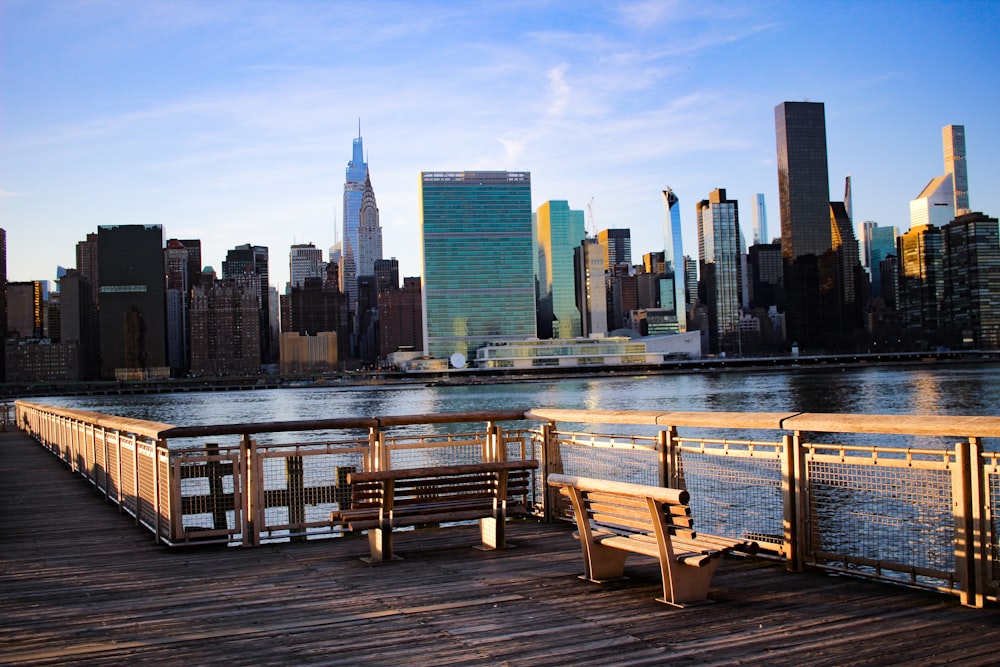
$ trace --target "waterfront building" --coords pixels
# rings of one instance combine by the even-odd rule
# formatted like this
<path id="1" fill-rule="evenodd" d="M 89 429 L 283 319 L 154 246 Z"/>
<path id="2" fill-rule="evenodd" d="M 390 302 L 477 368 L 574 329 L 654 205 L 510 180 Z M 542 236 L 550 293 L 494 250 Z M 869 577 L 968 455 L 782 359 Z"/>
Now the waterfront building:
<path id="1" fill-rule="evenodd" d="M 726 199 L 726 190 L 719 188 L 710 193 L 709 198 L 697 203 L 697 222 L 699 251 L 700 301 L 707 309 L 709 329 L 708 334 L 710 351 L 718 353 L 735 340 L 738 329 L 741 299 L 740 294 L 740 239 L 738 201 Z"/>
<path id="2" fill-rule="evenodd" d="M 658 364 L 664 362 L 664 353 L 648 353 L 646 343 L 623 336 L 617 337 L 508 341 L 491 343 L 476 349 L 475 366 L 481 369 L 533 369 L 559 367 L 563 368 Z"/>
<path id="3" fill-rule="evenodd" d="M 302 287 L 293 287 L 287 297 L 282 329 L 282 333 L 295 333 L 314 336 L 322 332 L 333 332 L 337 333 L 338 349 L 338 359 L 345 360 L 349 357 L 350 321 L 346 294 L 340 291 L 335 283 L 315 278 L 306 278 Z"/>
<path id="4" fill-rule="evenodd" d="M 167 361 L 165 312 L 166 308 L 164 244 L 163 229 L 158 225 L 120 225 L 98 227 L 98 273 L 100 281 L 99 318 L 101 361 L 101 376 L 106 379 L 141 379 L 170 376 Z"/>
<path id="5" fill-rule="evenodd" d="M 576 302 L 576 292 L 574 262 L 574 251 L 586 237 L 583 210 L 571 210 L 567 201 L 556 200 L 543 203 L 535 213 L 538 249 L 538 281 L 539 287 L 538 310 L 538 330 L 540 338 L 571 338 L 582 335 L 582 316 Z"/>
<path id="6" fill-rule="evenodd" d="M 336 332 L 320 332 L 313 336 L 302 335 L 294 332 L 286 332 L 281 334 L 280 341 L 280 367 L 282 375 L 328 373 L 336 370 L 338 363 L 338 341 Z"/>
<path id="7" fill-rule="evenodd" d="M 574 251 L 574 266 L 576 274 L 576 304 L 581 313 L 582 336 L 586 337 L 596 334 L 606 334 L 609 329 L 607 293 L 605 285 L 604 256 L 603 250 L 596 237 L 586 237 Z"/>
<path id="8" fill-rule="evenodd" d="M 604 253 L 604 271 L 609 272 L 616 266 L 622 264 L 631 266 L 631 248 L 630 229 L 606 229 L 598 233 L 598 242 Z"/>
<path id="9" fill-rule="evenodd" d="M 897 297 L 897 308 L 900 326 L 911 335 L 926 341 L 930 338 L 937 339 L 941 330 L 944 293 L 944 254 L 943 241 L 940 228 L 930 225 L 912 228 L 897 239 L 897 254 L 899 266 L 899 285 Z"/>
<path id="10" fill-rule="evenodd" d="M 379 355 L 381 359 L 388 359 L 390 355 L 402 351 L 422 351 L 422 334 L 423 326 L 421 288 L 421 277 L 404 277 L 402 287 L 380 292 L 378 301 Z"/>
<path id="11" fill-rule="evenodd" d="M 349 309 L 353 310 L 356 302 L 357 294 L 356 280 L 359 266 L 359 234 L 361 219 L 361 209 L 368 179 L 368 165 L 364 158 L 363 143 L 359 125 L 359 136 L 353 140 L 352 157 L 347 166 L 343 194 L 343 227 L 341 273 L 342 277 L 341 288 L 348 296 Z"/>
<path id="12" fill-rule="evenodd" d="M 766 212 L 765 197 L 763 193 L 756 193 L 754 200 L 754 205 L 752 208 L 753 244 L 770 244 L 771 240 L 768 235 L 767 218 Z"/>
<path id="13" fill-rule="evenodd" d="M 1000 227 L 997 219 L 977 212 L 960 215 L 942 230 L 945 261 L 943 307 L 943 320 L 950 335 L 950 345 L 965 348 L 991 350 L 1000 349 Z"/>
<path id="14" fill-rule="evenodd" d="M 225 279 L 212 286 L 200 285 L 192 289 L 190 313 L 191 343 L 190 373 L 195 376 L 218 377 L 255 375 L 261 371 L 261 346 L 259 320 L 258 291 L 253 281 L 243 281 L 232 279 Z"/>
<path id="15" fill-rule="evenodd" d="M 678 330 L 682 332 L 687 331 L 687 307 L 689 301 L 683 263 L 684 257 L 679 199 L 668 186 L 663 192 L 665 217 L 664 224 L 665 243 L 664 250 L 664 274 L 672 280 L 673 291 L 669 300 L 674 304 Z"/>
<path id="16" fill-rule="evenodd" d="M 267 247 L 242 244 L 228 251 L 226 259 L 222 263 L 222 279 L 246 283 L 252 285 L 257 291 L 259 317 L 261 360 L 263 364 L 271 363 L 273 356 L 273 344 L 272 309 L 271 305 L 272 297 L 269 287 L 269 251 Z"/>
<path id="17" fill-rule="evenodd" d="M 366 174 L 359 215 L 356 276 L 369 276 L 374 275 L 376 262 L 382 259 L 382 230 L 379 223 L 379 213 L 369 174 L 366 168 Z"/>
<path id="18" fill-rule="evenodd" d="M 951 176 L 953 187 L 953 207 L 956 215 L 962 215 L 970 212 L 966 156 L 965 129 L 963 125 L 949 125 L 942 128 L 942 138 L 944 153 L 945 173 Z"/>
<path id="19" fill-rule="evenodd" d="M 291 246 L 289 254 L 289 269 L 290 283 L 286 288 L 286 292 L 293 286 L 301 286 L 306 278 L 325 278 L 326 272 L 326 265 L 323 261 L 323 251 L 310 242 L 306 244 L 296 244 Z"/>
<path id="20" fill-rule="evenodd" d="M 536 335 L 533 235 L 530 174 L 526 172 L 422 172 L 420 183 L 421 237 L 423 276 L 424 354 L 441 359 L 454 359 L 462 364 L 473 358 L 477 348 L 489 342 L 524 339 Z"/>

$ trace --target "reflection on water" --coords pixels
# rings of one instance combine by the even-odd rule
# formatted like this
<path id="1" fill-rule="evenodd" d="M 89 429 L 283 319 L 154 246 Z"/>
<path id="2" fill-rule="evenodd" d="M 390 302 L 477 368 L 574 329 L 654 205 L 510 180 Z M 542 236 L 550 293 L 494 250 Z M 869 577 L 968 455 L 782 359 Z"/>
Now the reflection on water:
<path id="1" fill-rule="evenodd" d="M 849 369 L 707 373 L 535 381 L 506 384 L 463 386 L 330 387 L 207 393 L 183 393 L 135 396 L 53 397 L 35 401 L 177 425 L 226 424 L 385 415 L 413 415 L 538 407 L 611 410 L 749 412 L 827 412 L 914 415 L 1000 415 L 1000 363 L 971 366 L 864 367 Z"/>

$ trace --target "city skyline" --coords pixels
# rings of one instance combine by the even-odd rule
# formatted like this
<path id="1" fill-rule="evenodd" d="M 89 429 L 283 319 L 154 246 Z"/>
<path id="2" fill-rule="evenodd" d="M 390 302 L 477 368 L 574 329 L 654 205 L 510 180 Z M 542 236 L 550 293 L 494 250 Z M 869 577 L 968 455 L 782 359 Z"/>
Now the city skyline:
<path id="1" fill-rule="evenodd" d="M 103 225 L 160 224 L 167 238 L 202 239 L 202 262 L 219 270 L 228 249 L 245 244 L 270 248 L 272 282 L 281 291 L 288 279 L 285 259 L 292 244 L 313 243 L 325 252 L 341 234 L 344 169 L 360 117 L 383 230 L 384 256 L 399 259 L 401 276 L 420 275 L 418 182 L 420 171 L 473 169 L 531 172 L 533 211 L 547 200 L 566 200 L 574 210 L 591 203 L 596 229 L 629 228 L 636 255 L 663 249 L 662 191 L 669 186 L 680 198 L 685 255 L 696 254 L 695 203 L 716 187 L 750 207 L 757 192 L 770 204 L 772 237 L 779 225 L 773 108 L 784 101 L 815 100 L 825 104 L 831 194 L 851 174 L 855 229 L 866 220 L 907 230 L 909 202 L 941 171 L 941 129 L 952 124 L 965 126 L 970 208 L 996 217 L 1000 209 L 1000 125 L 996 120 L 998 38 L 993 33 L 1000 6 L 989 3 L 728 3 L 638 2 L 579 7 L 564 1 L 510 8 L 439 3 L 372 5 L 285 3 L 280 5 L 127 3 L 92 5 L 11 1 L 0 6 L 0 152 L 0 225 L 7 230 L 9 280 L 55 280 L 56 266 L 74 267 L 76 244 Z M 944 79 L 955 94 L 913 95 Z M 948 58 L 941 58 L 940 43 L 948 37 Z"/>

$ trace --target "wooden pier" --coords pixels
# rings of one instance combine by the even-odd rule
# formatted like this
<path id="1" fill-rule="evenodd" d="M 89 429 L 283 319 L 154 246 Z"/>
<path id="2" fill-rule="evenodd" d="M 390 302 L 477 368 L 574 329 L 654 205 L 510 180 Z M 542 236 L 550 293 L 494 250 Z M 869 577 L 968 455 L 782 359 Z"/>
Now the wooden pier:
<path id="1" fill-rule="evenodd" d="M 626 565 L 627 580 L 599 586 L 578 579 L 583 561 L 569 526 L 514 522 L 506 535 L 517 548 L 488 552 L 471 549 L 480 538 L 476 526 L 399 534 L 395 549 L 405 560 L 381 565 L 365 564 L 369 543 L 361 537 L 265 545 L 257 548 L 195 547 L 172 550 L 154 543 L 153 537 L 35 442 L 17 431 L 0 433 L 0 663 L 7 665 L 251 665 L 571 665 L 756 664 L 778 665 L 995 664 L 1000 653 L 1000 611 L 994 603 L 981 610 L 964 607 L 952 596 L 814 572 L 791 574 L 779 563 L 760 559 L 726 558 L 711 583 L 713 604 L 677 609 L 654 601 L 661 591 L 658 565 L 638 558 Z"/>

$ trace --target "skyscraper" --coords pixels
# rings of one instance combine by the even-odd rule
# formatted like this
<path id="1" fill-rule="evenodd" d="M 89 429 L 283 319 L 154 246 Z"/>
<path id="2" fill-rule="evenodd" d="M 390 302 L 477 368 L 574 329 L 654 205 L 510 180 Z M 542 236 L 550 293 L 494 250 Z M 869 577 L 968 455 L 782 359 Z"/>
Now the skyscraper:
<path id="1" fill-rule="evenodd" d="M 163 229 L 158 225 L 118 225 L 98 227 L 98 272 L 100 283 L 99 316 L 101 360 L 101 374 L 105 379 L 124 378 L 141 378 L 167 374 L 165 306 L 165 273 Z"/>
<path id="2" fill-rule="evenodd" d="M 953 187 L 952 175 L 946 174 L 932 179 L 924 188 L 917 197 L 909 202 L 910 216 L 910 228 L 915 229 L 930 225 L 942 227 L 955 218 L 955 197 Z"/>
<path id="3" fill-rule="evenodd" d="M 376 262 L 382 259 L 382 230 L 379 224 L 379 214 L 374 193 L 369 175 L 366 175 L 359 216 L 356 276 L 369 276 L 374 275 Z"/>
<path id="4" fill-rule="evenodd" d="M 968 178 L 967 174 L 965 129 L 963 125 L 949 125 L 942 128 L 942 137 L 944 153 L 945 172 L 952 177 L 955 215 L 961 215 L 969 212 Z"/>
<path id="5" fill-rule="evenodd" d="M 818 256 L 832 248 L 829 206 L 829 181 L 825 124 L 825 109 L 823 103 L 803 102 L 784 102 L 775 107 L 775 120 L 778 164 L 778 178 L 781 219 L 782 251 L 785 258 L 793 259 L 810 254 Z"/>
<path id="6" fill-rule="evenodd" d="M 462 363 L 475 358 L 475 350 L 488 342 L 522 340 L 536 335 L 533 261 L 534 249 L 532 222 L 530 173 L 524 172 L 422 172 L 420 184 L 421 233 L 423 277 L 424 353 L 439 359 L 453 358 Z"/>
<path id="7" fill-rule="evenodd" d="M 665 257 L 665 274 L 671 278 L 674 292 L 670 299 L 673 303 L 676 312 L 678 331 L 682 333 L 687 331 L 687 306 L 688 300 L 684 276 L 683 259 L 684 258 L 679 198 L 668 186 L 663 192 L 665 217 L 664 223 L 665 245 L 664 251 Z"/>
<path id="8" fill-rule="evenodd" d="M 302 287 L 306 278 L 324 278 L 326 267 L 322 258 L 322 250 L 311 243 L 307 244 L 296 244 L 291 246 L 289 255 L 290 281 L 287 292 L 293 287 Z"/>
<path id="9" fill-rule="evenodd" d="M 926 341 L 928 337 L 937 336 L 941 329 L 944 294 L 944 250 L 941 230 L 931 224 L 912 228 L 897 239 L 899 270 L 899 290 L 897 308 L 902 328 Z"/>
<path id="10" fill-rule="evenodd" d="M 1000 227 L 997 219 L 977 212 L 959 215 L 943 229 L 945 260 L 943 315 L 942 319 L 951 336 L 949 343 L 954 346 L 976 349 L 1000 349 Z"/>
<path id="11" fill-rule="evenodd" d="M 274 342 L 271 321 L 271 296 L 269 288 L 269 251 L 267 247 L 243 244 L 228 251 L 226 259 L 222 263 L 222 278 L 244 284 L 250 284 L 256 291 L 259 309 L 261 362 L 266 364 L 272 362 Z"/>
<path id="12" fill-rule="evenodd" d="M 703 304 L 707 308 L 709 323 L 709 346 L 712 351 L 724 350 L 738 332 L 740 309 L 740 236 L 737 201 L 726 199 L 726 189 L 713 190 L 708 199 L 697 203 L 699 252 L 701 283 L 700 289 Z"/>
<path id="13" fill-rule="evenodd" d="M 582 335 L 581 313 L 576 304 L 575 292 L 574 251 L 585 238 L 584 214 L 582 210 L 571 210 L 567 201 L 559 200 L 546 202 L 540 206 L 536 214 L 539 256 L 539 335 L 543 338 L 570 338 Z"/>
<path id="14" fill-rule="evenodd" d="M 356 280 L 358 273 L 360 217 L 366 182 L 368 178 L 368 166 L 364 159 L 363 144 L 359 125 L 359 136 L 354 139 L 352 157 L 347 166 L 343 197 L 343 230 L 342 265 L 341 274 L 343 278 L 342 290 L 348 295 L 349 306 L 352 310 L 358 296 Z"/>
<path id="15" fill-rule="evenodd" d="M 753 244 L 768 244 L 771 240 L 768 235 L 766 208 L 765 201 L 765 197 L 763 193 L 757 193 L 755 196 L 755 203 L 752 209 Z"/>
<path id="16" fill-rule="evenodd" d="M 607 294 L 605 286 L 604 253 L 596 238 L 587 236 L 574 252 L 574 265 L 576 273 L 576 304 L 581 313 L 582 335 L 605 334 L 609 329 Z"/>
<path id="17" fill-rule="evenodd" d="M 598 232 L 598 242 L 604 252 L 605 264 L 604 271 L 610 271 L 616 266 L 622 264 L 631 266 L 631 246 L 630 229 L 623 228 L 619 229 L 608 229 Z"/>

